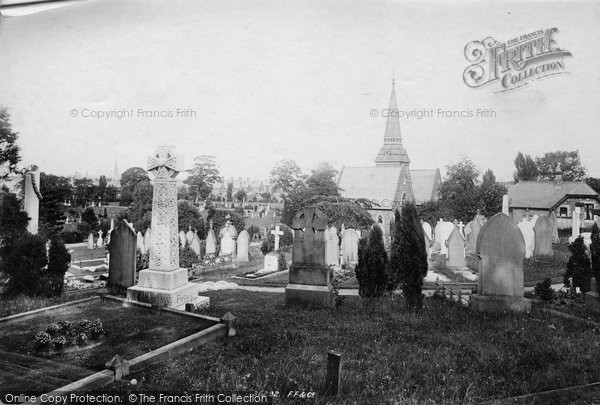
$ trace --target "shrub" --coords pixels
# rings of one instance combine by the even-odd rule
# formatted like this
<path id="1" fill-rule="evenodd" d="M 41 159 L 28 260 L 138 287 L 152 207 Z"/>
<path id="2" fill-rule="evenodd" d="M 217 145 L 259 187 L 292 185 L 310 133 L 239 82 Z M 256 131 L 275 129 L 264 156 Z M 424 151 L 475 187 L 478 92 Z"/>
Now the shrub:
<path id="1" fill-rule="evenodd" d="M 184 268 L 190 269 L 195 264 L 200 263 L 200 259 L 198 256 L 190 247 L 186 246 L 186 247 L 180 249 L 179 260 L 179 267 Z"/>
<path id="2" fill-rule="evenodd" d="M 286 254 L 282 252 L 280 252 L 278 258 L 278 270 L 281 271 L 287 269 L 287 263 Z"/>
<path id="3" fill-rule="evenodd" d="M 283 235 L 280 236 L 280 242 L 279 244 L 280 248 L 287 246 L 291 246 L 293 242 L 293 230 L 284 224 L 280 224 L 280 230 L 283 231 Z M 273 251 L 275 244 L 275 239 L 274 235 L 269 233 L 276 228 L 274 227 L 267 231 L 267 238 L 264 239 L 261 245 L 261 252 L 265 255 Z"/>
<path id="4" fill-rule="evenodd" d="M 50 240 L 50 246 L 48 252 L 48 265 L 41 283 L 41 294 L 47 297 L 61 296 L 64 282 L 64 276 L 68 269 L 71 260 L 71 256 L 59 236 L 53 235 Z"/>
<path id="5" fill-rule="evenodd" d="M 383 296 L 387 286 L 387 269 L 388 259 L 383 240 L 383 234 L 378 225 L 373 226 L 367 242 L 359 242 L 359 261 L 355 271 L 357 279 L 359 283 L 359 295 L 364 298 L 375 298 Z"/>
<path id="6" fill-rule="evenodd" d="M 600 232 L 597 224 L 594 224 L 592 228 L 591 235 L 591 243 L 590 247 L 591 259 L 592 273 L 596 281 L 597 287 L 600 283 Z"/>
<path id="7" fill-rule="evenodd" d="M 50 334 L 46 332 L 40 331 L 35 335 L 34 340 L 36 344 L 36 348 L 39 350 L 44 350 L 49 348 L 52 342 L 52 338 Z"/>
<path id="8" fill-rule="evenodd" d="M 149 250 L 142 254 L 141 250 L 137 249 L 136 252 L 136 271 L 141 271 L 139 270 L 147 269 L 149 266 L 149 254 L 150 256 Z"/>
<path id="9" fill-rule="evenodd" d="M 63 241 L 70 244 L 73 243 L 78 243 L 83 241 L 84 239 L 84 235 L 80 232 L 76 230 L 70 231 L 65 230 L 60 233 L 60 236 Z"/>
<path id="10" fill-rule="evenodd" d="M 39 236 L 26 233 L 15 242 L 11 252 L 6 257 L 3 264 L 3 269 L 9 278 L 5 288 L 5 293 L 10 296 L 13 296 L 21 293 L 26 295 L 33 296 L 40 292 L 40 287 L 42 272 L 47 263 L 45 243 L 43 239 Z"/>
<path id="11" fill-rule="evenodd" d="M 392 289 L 401 284 L 408 309 L 420 309 L 422 306 L 422 296 L 423 278 L 426 276 L 428 268 L 427 255 L 425 246 L 423 229 L 415 205 L 411 203 L 406 203 L 402 209 L 402 213 L 395 212 L 395 226 L 394 239 L 391 250 L 392 255 L 389 268 L 389 277 L 390 281 L 388 287 Z"/>
<path id="12" fill-rule="evenodd" d="M 545 280 L 536 284 L 534 292 L 535 296 L 544 301 L 550 302 L 554 299 L 555 293 L 551 287 L 552 281 L 550 278 L 546 278 Z"/>
<path id="13" fill-rule="evenodd" d="M 583 237 L 579 236 L 569 247 L 571 255 L 567 264 L 567 269 L 564 275 L 563 281 L 566 287 L 570 287 L 574 289 L 579 287 L 582 293 L 588 292 L 590 290 L 591 282 L 591 275 L 590 260 L 586 253 L 587 249 L 583 241 Z"/>
<path id="14" fill-rule="evenodd" d="M 100 320 L 92 321 L 85 319 L 78 322 L 63 321 L 48 325 L 45 331 L 36 333 L 34 340 L 37 350 L 46 350 L 53 348 L 56 350 L 61 350 L 68 345 L 76 345 L 82 347 L 88 345 L 91 340 L 98 340 L 105 332 L 102 324 Z"/>

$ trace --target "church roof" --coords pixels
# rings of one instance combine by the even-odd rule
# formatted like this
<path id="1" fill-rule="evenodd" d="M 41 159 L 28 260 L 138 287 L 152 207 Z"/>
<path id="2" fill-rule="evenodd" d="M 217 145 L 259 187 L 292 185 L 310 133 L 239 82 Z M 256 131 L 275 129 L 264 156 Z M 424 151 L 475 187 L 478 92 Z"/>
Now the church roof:
<path id="1" fill-rule="evenodd" d="M 388 205 L 392 203 L 394 199 L 402 167 L 398 166 L 381 166 L 379 167 L 344 167 L 340 175 L 339 186 L 341 196 L 348 198 L 366 198 L 381 205 Z"/>
<path id="2" fill-rule="evenodd" d="M 583 182 L 551 181 L 540 182 L 534 181 L 521 181 L 509 188 L 508 193 L 511 208 L 525 208 L 554 209 L 563 202 L 566 198 L 573 197 L 585 197 L 598 199 L 598 194 L 593 189 Z"/>
<path id="3" fill-rule="evenodd" d="M 410 170 L 414 198 L 417 205 L 423 204 L 424 202 L 434 200 L 434 194 L 436 187 L 436 179 L 441 182 L 441 175 L 439 169 L 427 169 L 425 170 Z"/>
<path id="4" fill-rule="evenodd" d="M 376 166 L 374 167 L 344 167 L 341 172 L 339 181 L 340 193 L 343 197 L 350 198 L 365 198 L 388 207 L 394 199 L 400 176 L 402 167 L 398 166 Z M 439 169 L 432 169 L 430 170 L 410 170 L 414 199 L 417 206 L 433 199 L 436 186 L 436 177 L 440 177 Z"/>

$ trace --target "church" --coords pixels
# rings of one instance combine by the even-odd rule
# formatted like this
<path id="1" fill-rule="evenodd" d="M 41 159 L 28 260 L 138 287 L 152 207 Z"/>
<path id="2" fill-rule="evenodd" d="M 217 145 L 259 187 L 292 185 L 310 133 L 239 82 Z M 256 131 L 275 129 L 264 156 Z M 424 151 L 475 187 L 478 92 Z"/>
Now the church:
<path id="1" fill-rule="evenodd" d="M 392 88 L 386 125 L 382 147 L 375 158 L 375 166 L 363 167 L 343 167 L 340 173 L 338 184 L 342 197 L 355 199 L 360 198 L 367 199 L 373 202 L 373 208 L 368 211 L 382 229 L 385 236 L 390 236 L 390 226 L 394 218 L 394 210 L 400 208 L 405 201 L 413 201 L 417 206 L 429 201 L 439 200 L 439 190 L 441 182 L 440 169 L 411 170 L 410 161 L 407 151 L 402 142 L 395 86 L 395 81 L 392 81 Z"/>

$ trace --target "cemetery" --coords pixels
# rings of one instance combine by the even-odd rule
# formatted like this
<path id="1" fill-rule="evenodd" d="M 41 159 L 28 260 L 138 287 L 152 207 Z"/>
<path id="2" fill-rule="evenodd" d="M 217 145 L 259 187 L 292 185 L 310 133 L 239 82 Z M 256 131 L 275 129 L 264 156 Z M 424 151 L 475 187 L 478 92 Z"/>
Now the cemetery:
<path id="1" fill-rule="evenodd" d="M 42 167 L 21 164 L 18 132 L 12 130 L 7 108 L 0 107 L 0 376 L 0 395 L 5 391 L 44 394 L 103 392 L 118 394 L 165 392 L 239 393 L 277 403 L 353 404 L 406 403 L 597 403 L 600 399 L 600 180 L 587 174 L 578 150 L 546 152 L 535 158 L 518 152 L 511 181 L 498 181 L 490 168 L 484 172 L 465 154 L 457 161 L 428 159 L 426 169 L 413 168 L 406 142 L 414 134 L 401 132 L 395 81 L 393 77 L 384 132 L 372 165 L 343 166 L 359 159 L 345 157 L 347 144 L 340 143 L 338 154 L 314 153 L 321 160 L 308 171 L 293 160 L 248 152 L 248 161 L 272 164 L 269 180 L 226 176 L 227 170 L 240 170 L 230 144 L 216 149 L 229 167 L 219 167 L 216 156 L 198 155 L 187 165 L 180 150 L 190 146 L 169 132 L 181 145 L 150 144 L 144 137 L 137 151 L 126 151 L 134 165 L 119 173 L 116 162 L 113 177 L 59 176 Z M 213 153 L 202 141 L 190 153 Z M 294 143 L 293 159 L 305 152 Z M 363 144 L 372 141 L 357 137 L 350 142 Z M 236 148 L 255 147 L 248 141 Z"/>

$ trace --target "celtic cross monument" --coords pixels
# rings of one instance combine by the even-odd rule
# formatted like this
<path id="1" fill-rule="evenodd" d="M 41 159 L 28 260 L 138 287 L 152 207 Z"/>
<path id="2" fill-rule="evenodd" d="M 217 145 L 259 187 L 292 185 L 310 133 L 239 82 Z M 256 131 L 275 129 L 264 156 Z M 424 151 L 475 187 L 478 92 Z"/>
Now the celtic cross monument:
<path id="1" fill-rule="evenodd" d="M 139 272 L 138 285 L 128 289 L 128 298 L 174 308 L 183 308 L 188 302 L 197 305 L 208 305 L 208 297 L 198 297 L 198 286 L 188 282 L 188 270 L 179 267 L 179 243 L 176 175 L 182 170 L 183 164 L 182 158 L 173 154 L 170 146 L 159 146 L 153 156 L 148 158 L 148 170 L 154 175 L 151 228 L 152 232 L 152 246 L 150 253 L 149 268 Z"/>

